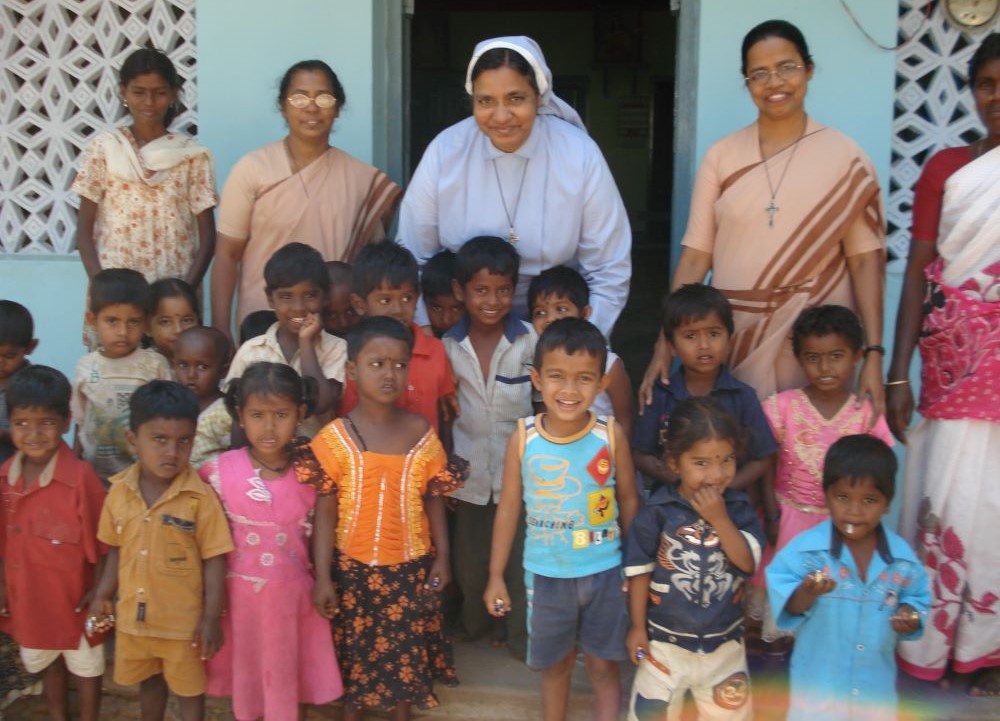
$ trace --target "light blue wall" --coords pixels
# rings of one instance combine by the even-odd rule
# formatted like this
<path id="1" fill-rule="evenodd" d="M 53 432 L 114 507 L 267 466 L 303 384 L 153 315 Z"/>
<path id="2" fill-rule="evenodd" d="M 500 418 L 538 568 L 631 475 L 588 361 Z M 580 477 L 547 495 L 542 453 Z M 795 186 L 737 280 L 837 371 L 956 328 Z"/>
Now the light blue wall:
<path id="1" fill-rule="evenodd" d="M 326 61 L 337 73 L 345 90 L 347 102 L 334 126 L 331 142 L 349 153 L 368 162 L 375 162 L 376 105 L 375 60 L 375 13 L 371 10 L 376 0 L 244 0 L 202 0 L 197 6 L 199 139 L 215 154 L 217 180 L 220 190 L 234 162 L 245 153 L 286 136 L 285 124 L 277 109 L 278 82 L 287 67 L 300 60 L 317 58 Z M 380 41 L 376 49 L 380 56 L 386 51 Z M 384 105 L 380 104 L 378 116 L 384 116 Z M 385 83 L 381 76 L 378 87 Z"/>
<path id="2" fill-rule="evenodd" d="M 691 122 L 694 137 L 678 138 L 679 172 L 674 207 L 673 239 L 675 253 L 686 223 L 691 185 L 698 162 L 713 142 L 753 121 L 757 115 L 740 73 L 740 49 L 743 35 L 760 21 L 783 18 L 797 25 L 805 36 L 816 65 L 806 101 L 808 113 L 824 124 L 837 128 L 859 143 L 875 164 L 884 190 L 888 188 L 892 134 L 895 52 L 878 49 L 858 30 L 838 0 L 685 0 L 681 12 L 697 14 L 697 38 L 681 36 L 680 43 L 694 51 L 697 77 L 694 91 L 697 101 Z M 891 47 L 896 43 L 898 4 L 896 0 L 847 0 L 861 25 L 880 43 Z"/>

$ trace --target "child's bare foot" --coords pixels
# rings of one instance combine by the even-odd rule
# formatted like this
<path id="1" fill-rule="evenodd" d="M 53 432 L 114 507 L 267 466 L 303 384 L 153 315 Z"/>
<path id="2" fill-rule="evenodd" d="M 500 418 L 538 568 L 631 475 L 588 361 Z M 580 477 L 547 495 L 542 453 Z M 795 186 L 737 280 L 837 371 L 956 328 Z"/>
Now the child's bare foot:
<path id="1" fill-rule="evenodd" d="M 968 691 L 968 695 L 974 697 L 989 697 L 1000 696 L 1000 667 L 993 667 L 980 670 L 974 675 Z"/>

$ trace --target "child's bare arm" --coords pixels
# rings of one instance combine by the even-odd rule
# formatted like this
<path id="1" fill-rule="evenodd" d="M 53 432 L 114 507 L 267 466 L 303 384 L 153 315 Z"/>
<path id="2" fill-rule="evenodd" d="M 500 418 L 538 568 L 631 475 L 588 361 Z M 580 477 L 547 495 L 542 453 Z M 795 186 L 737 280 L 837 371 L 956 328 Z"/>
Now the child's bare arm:
<path id="1" fill-rule="evenodd" d="M 761 482 L 761 501 L 765 519 L 764 527 L 767 540 L 772 546 L 776 547 L 781 514 L 781 510 L 775 492 L 776 456 L 771 456 L 767 460 Z"/>
<path id="2" fill-rule="evenodd" d="M 328 618 L 333 618 L 337 609 L 337 600 L 331 578 L 331 571 L 334 543 L 334 535 L 338 520 L 337 494 L 318 495 L 315 510 L 312 543 L 314 564 L 316 572 L 316 582 L 314 587 L 313 602 L 319 613 Z"/>
<path id="3" fill-rule="evenodd" d="M 647 608 L 652 573 L 645 573 L 630 577 L 628 581 L 629 607 L 631 624 L 626 639 L 626 643 L 630 659 L 634 664 L 639 662 L 638 652 L 648 653 Z"/>
<path id="4" fill-rule="evenodd" d="M 96 586 L 90 605 L 90 615 L 110 615 L 114 612 L 113 599 L 118 586 L 119 548 L 115 546 L 111 546 L 106 556 L 103 569 Z"/>
<path id="5" fill-rule="evenodd" d="M 224 553 L 203 560 L 204 602 L 202 615 L 192 640 L 193 645 L 198 646 L 202 660 L 211 659 L 223 645 L 223 638 L 220 621 L 222 611 L 225 601 L 225 587 L 226 557 Z"/>
<path id="6" fill-rule="evenodd" d="M 521 515 L 522 495 L 521 462 L 519 449 L 520 443 L 519 431 L 515 431 L 510 437 L 506 448 L 502 485 L 494 522 L 489 565 L 489 579 L 483 598 L 489 613 L 495 616 L 503 616 L 510 607 L 511 601 L 503 578 Z M 498 609 L 498 602 L 502 602 Z"/>
<path id="7" fill-rule="evenodd" d="M 199 287 L 214 255 L 216 240 L 216 229 L 213 209 L 209 208 L 196 215 L 198 231 L 198 245 L 195 258 L 188 273 L 186 280 L 195 288 Z"/>
<path id="8" fill-rule="evenodd" d="M 766 459 L 753 459 L 740 466 L 735 475 L 730 487 L 736 490 L 745 490 L 764 475 L 767 463 Z"/>
<path id="9" fill-rule="evenodd" d="M 428 574 L 426 586 L 433 590 L 440 591 L 444 589 L 450 581 L 450 554 L 444 496 L 439 495 L 427 495 L 424 502 L 429 524 L 429 528 L 435 551 L 434 561 Z"/>
<path id="10" fill-rule="evenodd" d="M 98 212 L 98 204 L 91 200 L 81 197 L 78 213 L 76 233 L 76 246 L 88 277 L 91 278 L 101 270 L 99 258 L 94 239 L 94 231 L 96 219 Z"/>
<path id="11" fill-rule="evenodd" d="M 715 529 L 724 553 L 732 564 L 745 573 L 752 574 L 755 569 L 755 561 L 749 545 L 741 532 L 733 522 L 728 513 L 723 495 L 718 489 L 710 486 L 702 486 L 695 493 L 691 500 L 691 505 L 698 514 Z"/>
<path id="12" fill-rule="evenodd" d="M 614 417 L 624 432 L 625 438 L 631 440 L 634 423 L 634 404 L 631 383 L 621 359 L 617 359 L 613 365 L 608 375 L 609 379 L 606 391 L 610 399 Z"/>
<path id="13" fill-rule="evenodd" d="M 322 322 L 318 313 L 312 313 L 303 321 L 299 329 L 299 355 L 301 367 L 301 375 L 313 378 L 317 385 L 317 397 L 314 414 L 323 414 L 333 409 L 340 394 L 340 383 L 326 378 L 317 356 L 315 344 L 315 340 L 322 331 Z"/>
<path id="14" fill-rule="evenodd" d="M 74 610 L 78 612 L 82 610 L 90 607 L 91 603 L 96 595 L 97 588 L 103 575 L 104 570 L 107 560 L 107 554 L 99 555 L 95 565 L 94 576 L 95 581 L 93 586 L 87 591 Z"/>
<path id="15" fill-rule="evenodd" d="M 620 423 L 616 423 L 614 428 L 615 434 L 615 463 L 616 473 L 615 484 L 616 494 L 619 511 L 619 520 L 623 534 L 627 531 L 639 508 L 639 498 L 631 451 L 628 446 L 628 442 L 625 430 Z"/>

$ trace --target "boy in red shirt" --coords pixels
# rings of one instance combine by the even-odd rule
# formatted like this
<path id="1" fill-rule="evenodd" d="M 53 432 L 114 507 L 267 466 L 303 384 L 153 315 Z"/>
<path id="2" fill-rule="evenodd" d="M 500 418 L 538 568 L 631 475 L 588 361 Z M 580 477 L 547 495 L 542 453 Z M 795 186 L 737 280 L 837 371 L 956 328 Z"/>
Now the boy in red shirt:
<path id="1" fill-rule="evenodd" d="M 409 251 L 391 240 L 386 240 L 364 246 L 356 257 L 352 269 L 353 288 L 352 303 L 359 316 L 389 316 L 409 327 L 415 338 L 409 367 L 408 384 L 396 406 L 425 417 L 441 436 L 441 422 L 448 423 L 457 413 L 454 376 L 442 342 L 414 324 L 414 317 L 419 295 L 419 273 L 416 259 Z M 357 390 L 352 380 L 348 379 L 338 410 L 338 416 L 344 416 L 356 406 L 358 401 Z"/>
<path id="2" fill-rule="evenodd" d="M 99 560 L 105 549 L 97 540 L 97 526 L 106 491 L 89 463 L 78 459 L 62 438 L 70 426 L 71 384 L 61 372 L 45 366 L 26 367 L 10 379 L 7 389 L 11 439 L 18 452 L 0 468 L 0 614 L 9 615 L 13 638 L 21 645 L 21 658 L 28 672 L 41 673 L 50 719 L 68 719 L 68 674 L 75 676 L 83 721 L 96 721 L 99 713 L 104 662 L 102 639 L 86 637 L 84 627 Z"/>

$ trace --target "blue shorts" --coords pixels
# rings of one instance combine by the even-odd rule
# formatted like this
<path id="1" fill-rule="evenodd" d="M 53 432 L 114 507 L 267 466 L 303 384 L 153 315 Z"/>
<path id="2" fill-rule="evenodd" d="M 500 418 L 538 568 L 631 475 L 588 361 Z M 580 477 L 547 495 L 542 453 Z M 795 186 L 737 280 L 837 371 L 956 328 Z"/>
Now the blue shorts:
<path id="1" fill-rule="evenodd" d="M 528 609 L 527 623 L 528 637 L 527 664 L 532 669 L 544 669 L 562 660 L 579 644 L 585 654 L 602 660 L 624 661 L 627 657 L 625 638 L 629 625 L 627 592 L 622 590 L 623 586 L 621 567 L 617 566 L 602 572 L 577 578 L 552 578 L 525 571 Z"/>

